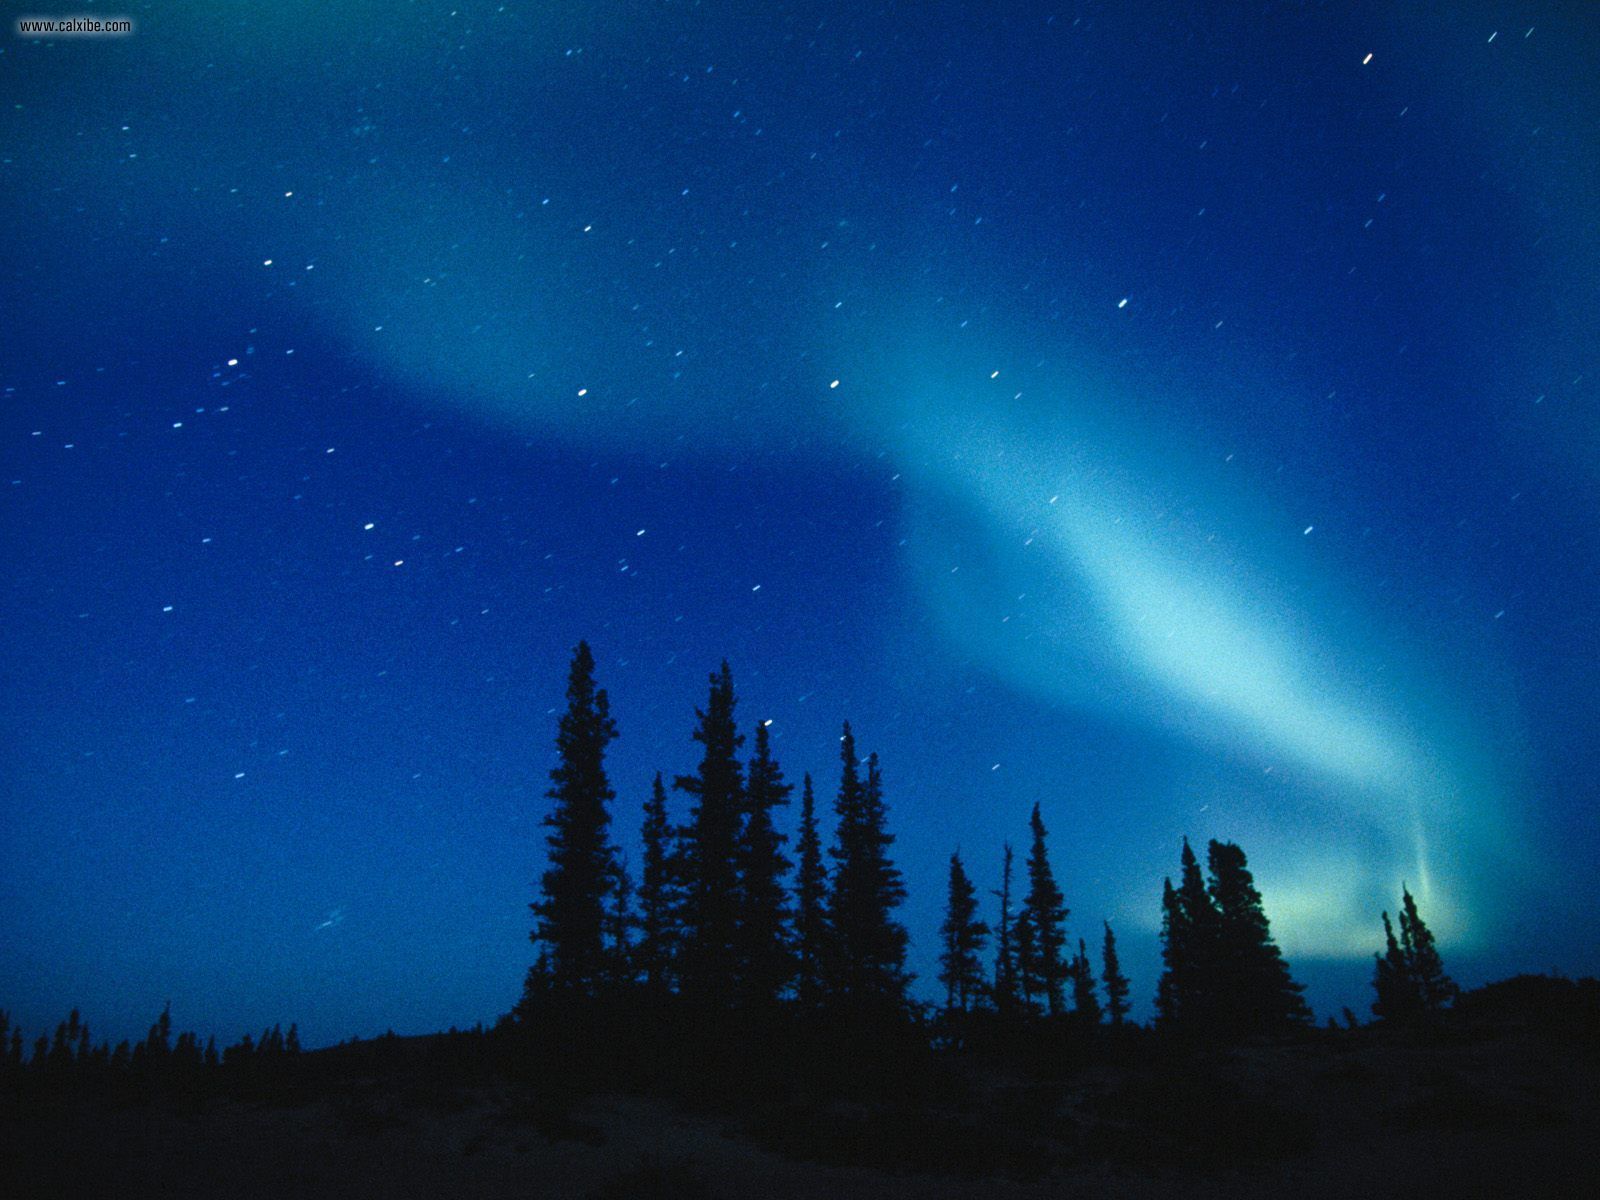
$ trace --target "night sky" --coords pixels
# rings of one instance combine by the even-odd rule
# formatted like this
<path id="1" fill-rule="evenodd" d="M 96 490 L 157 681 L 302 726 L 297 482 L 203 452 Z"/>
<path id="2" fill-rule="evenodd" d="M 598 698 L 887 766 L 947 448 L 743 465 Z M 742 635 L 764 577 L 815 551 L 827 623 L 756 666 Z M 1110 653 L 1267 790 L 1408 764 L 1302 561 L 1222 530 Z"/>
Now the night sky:
<path id="1" fill-rule="evenodd" d="M 691 770 L 708 672 L 729 658 L 745 727 L 765 718 L 788 777 L 810 770 L 830 802 L 842 719 L 881 757 L 920 989 L 930 995 L 947 857 L 957 846 L 985 893 L 1039 802 L 1076 939 L 1113 921 L 1143 1016 L 1155 991 L 1160 888 L 1184 837 L 1236 839 L 1248 852 L 1280 942 L 1319 1013 L 1366 1006 L 1380 914 L 1408 883 L 1461 983 L 1528 970 L 1600 971 L 1595 862 L 1600 852 L 1600 412 L 1600 10 L 1587 3 L 614 4 L 275 2 L 63 7 L 136 18 L 126 39 L 5 39 L 0 47 L 0 460 L 4 485 L 0 814 L 0 1002 L 32 1036 L 78 1004 L 98 1035 L 137 1035 L 170 999 L 177 1025 L 226 1038 L 296 1020 L 308 1044 L 493 1021 L 520 993 L 564 673 L 575 642 L 590 640 L 622 734 L 609 758 L 619 836 L 632 858 L 651 775 Z"/>

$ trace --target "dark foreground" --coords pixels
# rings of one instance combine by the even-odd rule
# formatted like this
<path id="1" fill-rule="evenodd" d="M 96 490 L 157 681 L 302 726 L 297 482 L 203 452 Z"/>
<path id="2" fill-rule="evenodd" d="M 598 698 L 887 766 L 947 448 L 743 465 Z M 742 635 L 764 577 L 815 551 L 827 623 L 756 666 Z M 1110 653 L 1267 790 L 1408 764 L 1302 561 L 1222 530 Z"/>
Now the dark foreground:
<path id="1" fill-rule="evenodd" d="M 694 1102 L 606 1092 L 558 1096 L 536 1083 L 480 1074 L 447 1078 L 414 1069 L 426 1039 L 394 1039 L 387 1050 L 344 1056 L 314 1084 L 251 1094 L 108 1096 L 67 1089 L 8 1097 L 0 1114 L 0 1196 L 438 1197 L 907 1197 L 1184 1196 L 1188 1197 L 1581 1196 L 1600 1194 L 1600 1102 L 1593 1046 L 1514 1029 L 1447 1039 L 1396 1039 L 1365 1030 L 1220 1051 L 1188 1052 L 1144 1044 L 1045 1073 L 1003 1056 L 945 1055 L 934 1096 L 880 1095 L 844 1101 L 699 1097 Z"/>

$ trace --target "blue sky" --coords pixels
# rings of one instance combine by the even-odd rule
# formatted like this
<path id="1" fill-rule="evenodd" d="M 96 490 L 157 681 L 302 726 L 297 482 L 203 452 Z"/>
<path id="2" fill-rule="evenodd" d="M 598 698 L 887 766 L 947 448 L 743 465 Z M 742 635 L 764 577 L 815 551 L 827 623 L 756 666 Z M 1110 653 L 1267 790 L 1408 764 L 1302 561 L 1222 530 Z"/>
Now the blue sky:
<path id="1" fill-rule="evenodd" d="M 593 644 L 623 732 L 611 758 L 620 837 L 632 845 L 651 775 L 687 770 L 707 672 L 730 659 L 745 721 L 769 718 L 784 769 L 832 796 L 839 722 L 882 756 L 918 971 L 931 977 L 945 861 L 957 845 L 983 889 L 1040 802 L 1077 937 L 1116 925 L 1139 997 L 1154 995 L 1159 888 L 1183 837 L 1237 839 L 1249 853 L 1280 940 L 1320 1011 L 1364 1004 L 1379 915 L 1409 883 L 1465 982 L 1532 968 L 1594 972 L 1596 812 L 1596 280 L 1595 20 L 1580 6 L 1285 5 L 1198 17 L 1188 5 L 720 7 L 677 5 L 137 8 L 131 38 L 5 42 L 0 164 L 8 238 L 0 343 L 6 507 L 6 789 L 0 797 L 0 998 L 32 1029 L 78 1005 L 106 1031 L 136 1032 L 170 997 L 178 1023 L 225 1035 L 297 1019 L 311 1043 L 493 1019 L 519 988 L 565 662 L 579 637 Z"/>

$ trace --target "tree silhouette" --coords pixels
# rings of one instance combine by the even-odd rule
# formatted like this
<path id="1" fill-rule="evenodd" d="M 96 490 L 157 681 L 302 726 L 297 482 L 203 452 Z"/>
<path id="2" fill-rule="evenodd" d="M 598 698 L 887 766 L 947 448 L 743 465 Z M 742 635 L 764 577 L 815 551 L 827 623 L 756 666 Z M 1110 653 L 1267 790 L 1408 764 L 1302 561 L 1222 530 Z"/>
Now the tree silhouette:
<path id="1" fill-rule="evenodd" d="M 1259 891 L 1255 887 L 1242 849 L 1234 843 L 1212 840 L 1208 846 L 1209 894 L 1217 914 L 1215 946 L 1216 962 L 1210 973 L 1215 981 L 1217 1006 L 1214 1015 L 1216 1027 L 1227 1033 L 1270 1031 L 1308 1022 L 1312 1016 L 1302 997 L 1303 987 L 1292 979 L 1287 965 L 1273 940 Z"/>
<path id="2" fill-rule="evenodd" d="M 1158 982 L 1157 1021 L 1162 1027 L 1191 1030 L 1208 1028 L 1214 1019 L 1216 946 L 1218 916 L 1203 881 L 1197 860 L 1186 837 L 1182 845 L 1180 886 L 1174 890 L 1170 878 L 1164 880 L 1161 936 L 1164 970 Z"/>
<path id="3" fill-rule="evenodd" d="M 1129 981 L 1121 972 L 1113 931 L 1107 920 L 1104 924 L 1104 937 L 1102 951 L 1102 981 L 1106 997 L 1105 1010 L 1112 1025 L 1122 1025 L 1129 1011 Z"/>
<path id="4" fill-rule="evenodd" d="M 1013 1015 L 1020 1004 L 1020 986 L 1018 975 L 1015 939 L 1015 922 L 1011 910 L 1011 898 L 1013 863 L 1013 849 L 1007 842 L 1003 848 L 1002 883 L 1000 889 L 992 893 L 998 899 L 999 909 L 996 930 L 997 935 L 993 990 L 997 1012 L 1005 1016 Z"/>
<path id="5" fill-rule="evenodd" d="M 939 980 L 946 988 L 946 1009 L 966 1012 L 982 988 L 982 968 L 980 955 L 989 933 L 989 927 L 978 919 L 976 893 L 956 851 L 950 858 L 946 915 L 941 929 L 942 947 Z"/>
<path id="6" fill-rule="evenodd" d="M 151 1026 L 144 1044 L 147 1055 L 154 1065 L 163 1065 L 171 1053 L 171 1032 L 172 1026 L 170 1001 L 164 1007 L 156 1022 Z"/>
<path id="7" fill-rule="evenodd" d="M 1093 969 L 1087 954 L 1085 941 L 1079 938 L 1077 954 L 1071 959 L 1070 968 L 1074 1016 L 1088 1024 L 1098 1025 L 1101 1019 L 1102 1011 L 1096 991 Z"/>
<path id="8" fill-rule="evenodd" d="M 1222 1036 L 1286 1029 L 1310 1020 L 1309 1012 L 1270 933 L 1269 924 L 1243 852 L 1236 844 L 1211 841 L 1208 848 L 1209 884 L 1203 881 L 1197 859 L 1185 838 L 1181 855 L 1182 875 L 1176 890 L 1169 879 L 1164 882 L 1162 935 L 1164 967 L 1157 994 L 1158 1023 L 1166 1028 Z"/>
<path id="9" fill-rule="evenodd" d="M 676 892 L 673 883 L 673 859 L 666 793 L 661 773 L 657 772 L 653 781 L 651 794 L 645 805 L 642 830 L 643 854 L 642 874 L 638 892 L 640 937 L 635 948 L 635 958 L 645 986 L 654 994 L 660 995 L 669 988 L 674 943 L 673 928 L 677 905 Z"/>
<path id="10" fill-rule="evenodd" d="M 677 777 L 674 786 L 695 798 L 681 841 L 682 893 L 679 919 L 682 931 L 679 968 L 682 994 L 698 1003 L 728 1001 L 728 987 L 736 976 L 739 897 L 739 839 L 743 793 L 742 771 L 735 755 L 744 738 L 736 732 L 734 717 L 736 699 L 727 661 L 711 677 L 706 709 L 696 711 L 700 722 L 692 737 L 704 747 L 697 774 Z"/>
<path id="11" fill-rule="evenodd" d="M 1404 886 L 1397 941 L 1388 912 L 1382 914 L 1386 944 L 1385 952 L 1377 955 L 1374 982 L 1376 998 L 1371 1008 L 1376 1016 L 1387 1022 L 1399 1025 L 1416 1024 L 1432 1018 L 1453 999 L 1457 991 L 1456 986 L 1445 973 L 1433 935 L 1421 918 L 1412 894 Z"/>
<path id="12" fill-rule="evenodd" d="M 626 989 L 638 981 L 633 931 L 638 923 L 633 910 L 633 882 L 628 870 L 625 854 L 618 852 L 616 856 L 610 902 L 606 914 L 605 930 L 609 968 L 608 979 L 613 988 Z"/>
<path id="13" fill-rule="evenodd" d="M 841 740 L 842 784 L 836 804 L 837 824 L 829 918 L 836 953 L 832 992 L 845 1004 L 900 1006 L 909 978 L 903 966 L 908 938 L 905 928 L 893 919 L 890 912 L 906 898 L 902 877 L 886 853 L 895 838 L 887 832 L 880 771 L 876 753 L 868 757 L 866 780 L 861 780 L 852 732 L 846 722 Z"/>
<path id="14" fill-rule="evenodd" d="M 1410 978 L 1408 963 L 1395 935 L 1389 913 L 1385 910 L 1382 915 L 1386 946 L 1385 951 L 1375 955 L 1375 974 L 1373 984 L 1376 994 L 1372 1007 L 1374 1015 L 1384 1021 L 1402 1025 L 1415 1023 L 1421 1016 L 1420 997 Z"/>
<path id="15" fill-rule="evenodd" d="M 743 817 L 736 850 L 739 873 L 737 928 L 737 967 L 740 998 L 746 1004 L 767 1008 L 777 1001 L 794 976 L 789 907 L 784 881 L 791 864 L 781 851 L 785 837 L 774 826 L 772 809 L 786 804 L 793 786 L 784 781 L 781 768 L 772 756 L 768 726 L 764 723 L 757 727 L 754 753 L 748 765 Z"/>
<path id="16" fill-rule="evenodd" d="M 808 1009 L 820 1004 L 825 995 L 828 930 L 827 917 L 827 876 L 815 814 L 815 803 L 811 777 L 808 772 L 803 778 L 801 813 L 797 845 L 797 869 L 794 924 L 796 977 L 795 984 L 796 998 Z"/>
<path id="17" fill-rule="evenodd" d="M 563 992 L 593 993 L 606 978 L 609 964 L 605 946 L 606 906 L 616 884 L 617 857 L 608 837 L 609 815 L 607 804 L 614 798 L 603 764 L 606 747 L 617 735 L 605 690 L 596 688 L 593 656 L 586 642 L 579 642 L 572 659 L 567 690 L 567 708 L 557 724 L 558 765 L 551 771 L 552 786 L 547 795 L 556 803 L 544 823 L 552 830 L 547 839 L 549 866 L 541 878 L 541 897 L 531 906 L 537 921 L 531 938 L 541 947 L 540 961 L 530 973 L 527 995 L 546 985 Z"/>
<path id="18" fill-rule="evenodd" d="M 1019 974 L 1024 998 L 1031 1004 L 1036 995 L 1042 995 L 1049 1012 L 1055 1014 L 1064 1010 L 1064 986 L 1071 970 L 1065 955 L 1066 937 L 1064 925 L 1068 914 L 1062 894 L 1054 879 L 1047 852 L 1045 828 L 1037 802 L 1029 818 L 1032 840 L 1028 861 L 1029 890 L 1024 899 L 1016 930 Z"/>
<path id="19" fill-rule="evenodd" d="M 1457 991 L 1456 984 L 1446 975 L 1433 935 L 1420 916 L 1413 895 L 1404 887 L 1400 920 L 1402 948 L 1406 953 L 1412 977 L 1418 989 L 1423 1013 L 1431 1017 L 1452 1001 Z"/>

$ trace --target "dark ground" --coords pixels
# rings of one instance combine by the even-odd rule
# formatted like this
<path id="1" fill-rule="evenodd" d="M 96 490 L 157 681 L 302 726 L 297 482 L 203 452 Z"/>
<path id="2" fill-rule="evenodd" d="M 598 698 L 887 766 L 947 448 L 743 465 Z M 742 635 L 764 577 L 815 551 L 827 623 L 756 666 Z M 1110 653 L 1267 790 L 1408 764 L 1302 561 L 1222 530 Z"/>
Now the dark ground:
<path id="1" fill-rule="evenodd" d="M 1511 1027 L 1426 1040 L 1393 1038 L 1368 1030 L 1208 1052 L 1153 1051 L 1148 1039 L 1061 1069 L 997 1055 L 946 1057 L 936 1096 L 920 1099 L 894 1093 L 850 1101 L 700 1097 L 693 1103 L 602 1092 L 579 1096 L 492 1075 L 442 1081 L 383 1067 L 381 1054 L 314 1085 L 256 1097 L 214 1094 L 129 1101 L 65 1091 L 7 1098 L 0 1113 L 0 1194 L 10 1197 L 653 1197 L 1155 1197 L 1552 1197 L 1600 1195 L 1600 1102 L 1594 1045 Z"/>

